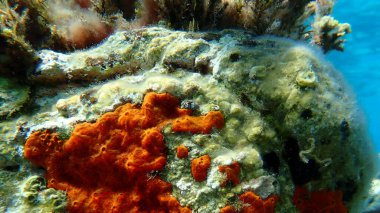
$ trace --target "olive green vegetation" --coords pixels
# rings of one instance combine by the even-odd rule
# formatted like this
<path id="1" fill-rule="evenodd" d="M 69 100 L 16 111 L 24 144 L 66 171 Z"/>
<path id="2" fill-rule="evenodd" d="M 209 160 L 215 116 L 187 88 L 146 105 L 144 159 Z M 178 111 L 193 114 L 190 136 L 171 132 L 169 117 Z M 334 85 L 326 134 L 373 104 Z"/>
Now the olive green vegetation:
<path id="1" fill-rule="evenodd" d="M 24 85 L 21 85 L 15 81 L 6 78 L 0 77 L 0 118 L 4 118 L 9 117 L 11 116 L 22 108 L 24 104 L 28 101 L 29 98 L 30 88 Z"/>

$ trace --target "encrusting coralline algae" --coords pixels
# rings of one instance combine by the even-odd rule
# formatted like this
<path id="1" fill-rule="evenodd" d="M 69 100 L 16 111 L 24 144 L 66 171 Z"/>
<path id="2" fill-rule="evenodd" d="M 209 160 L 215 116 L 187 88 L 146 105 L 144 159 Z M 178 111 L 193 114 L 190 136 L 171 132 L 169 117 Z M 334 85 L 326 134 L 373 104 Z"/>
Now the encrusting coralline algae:
<path id="1" fill-rule="evenodd" d="M 91 48 L 62 53 L 53 47 L 39 50 L 31 40 L 29 46 L 14 41 L 25 49 L 34 47 L 30 53 L 37 59 L 23 78 L 0 86 L 3 91 L 11 90 L 20 95 L 10 95 L 6 104 L 14 109 L 6 111 L 0 123 L 0 182 L 1 188 L 0 211 L 5 212 L 84 212 L 151 212 L 168 209 L 184 212 L 310 212 L 324 209 L 333 212 L 361 212 L 367 201 L 368 192 L 375 168 L 375 157 L 360 114 L 352 94 L 336 71 L 322 57 L 320 52 L 300 42 L 272 35 L 295 38 L 289 32 L 281 31 L 285 25 L 274 25 L 261 35 L 253 21 L 249 27 L 236 25 L 251 31 L 232 29 L 204 31 L 209 28 L 226 28 L 223 20 L 210 27 L 205 21 L 213 18 L 179 8 L 179 14 L 189 14 L 181 24 L 176 15 L 167 15 L 178 2 L 160 1 L 145 1 L 136 7 L 140 18 L 134 21 L 154 23 L 159 21 L 144 13 L 152 6 L 165 25 L 177 29 L 183 29 L 189 25 L 203 32 L 175 31 L 166 27 L 135 27 L 113 32 L 101 43 Z M 244 1 L 205 1 L 211 10 L 230 15 L 238 2 L 245 15 L 250 14 Z M 98 11 L 96 1 L 75 1 L 70 6 L 78 10 Z M 311 1 L 308 8 L 319 6 L 317 17 L 328 15 L 331 8 L 326 8 L 329 1 Z M 286 6 L 286 1 L 273 1 L 278 7 L 268 4 L 264 11 L 277 11 Z M 118 5 L 108 6 L 102 18 L 109 27 L 109 15 Z M 341 41 L 329 44 L 329 49 L 340 49 Z M 12 1 L 1 1 L 2 5 L 15 9 Z M 6 28 L 2 25 L 2 38 L 8 38 L 4 33 Z M 260 1 L 251 1 L 257 8 Z M 47 5 L 61 1 L 47 1 Z M 222 3 L 228 6 L 217 7 Z M 193 12 L 202 9 L 195 7 Z M 12 78 L 10 73 L 5 79 Z"/>

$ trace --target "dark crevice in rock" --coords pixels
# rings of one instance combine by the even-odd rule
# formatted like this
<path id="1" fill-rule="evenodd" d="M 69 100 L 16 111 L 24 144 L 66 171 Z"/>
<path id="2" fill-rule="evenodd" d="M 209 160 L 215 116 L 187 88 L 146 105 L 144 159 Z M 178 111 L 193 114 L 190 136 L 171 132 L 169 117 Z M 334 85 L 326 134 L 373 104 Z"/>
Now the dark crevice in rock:
<path id="1" fill-rule="evenodd" d="M 299 155 L 300 149 L 298 143 L 296 139 L 292 137 L 288 137 L 284 142 L 284 147 L 282 155 L 284 159 L 287 163 L 289 167 L 291 175 L 292 180 L 295 185 L 303 185 L 313 180 L 318 180 L 320 177 L 319 166 L 315 160 L 311 159 L 306 163 L 301 160 Z"/>
<path id="2" fill-rule="evenodd" d="M 346 180 L 339 181 L 337 182 L 337 186 L 343 193 L 343 201 L 345 202 L 349 202 L 351 201 L 353 197 L 356 193 L 358 189 L 357 188 L 357 184 L 354 180 L 350 179 Z"/>
<path id="3" fill-rule="evenodd" d="M 280 159 L 279 158 L 275 152 L 271 152 L 267 153 L 262 156 L 263 164 L 263 168 L 268 171 L 272 173 L 274 173 L 278 174 L 279 172 L 280 163 Z"/>
<path id="4" fill-rule="evenodd" d="M 300 115 L 302 119 L 303 118 L 305 120 L 310 120 L 308 119 L 312 118 L 313 114 L 311 109 L 306 109 L 302 111 Z"/>
<path id="5" fill-rule="evenodd" d="M 230 61 L 233 62 L 237 62 L 239 59 L 240 61 L 241 55 L 238 53 L 232 53 L 229 57 Z"/>
<path id="6" fill-rule="evenodd" d="M 349 137 L 350 133 L 350 128 L 349 123 L 345 120 L 343 120 L 340 125 L 340 131 L 342 140 L 346 140 Z"/>
<path id="7" fill-rule="evenodd" d="M 18 172 L 20 168 L 20 165 L 10 165 L 6 166 L 2 169 L 9 172 Z"/>
<path id="8" fill-rule="evenodd" d="M 241 93 L 240 96 L 240 102 L 245 106 L 250 107 L 248 108 L 253 108 L 253 104 L 252 101 L 245 93 Z"/>

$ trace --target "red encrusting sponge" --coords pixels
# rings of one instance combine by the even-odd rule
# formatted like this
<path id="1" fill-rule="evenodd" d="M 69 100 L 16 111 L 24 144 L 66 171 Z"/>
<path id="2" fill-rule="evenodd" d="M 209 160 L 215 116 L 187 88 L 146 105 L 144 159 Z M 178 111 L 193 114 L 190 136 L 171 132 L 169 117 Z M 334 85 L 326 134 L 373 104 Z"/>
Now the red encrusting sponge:
<path id="1" fill-rule="evenodd" d="M 43 167 L 47 170 L 46 176 L 48 183 L 48 187 L 66 191 L 68 198 L 68 212 L 192 212 L 189 208 L 180 206 L 176 198 L 171 195 L 172 188 L 170 183 L 164 181 L 153 173 L 163 170 L 166 163 L 165 142 L 161 129 L 165 124 L 173 123 L 173 131 L 190 132 L 194 134 L 203 133 L 209 133 L 213 127 L 220 129 L 224 126 L 224 120 L 221 112 L 211 112 L 205 116 L 195 117 L 190 116 L 191 110 L 178 108 L 179 100 L 169 94 L 147 93 L 141 107 L 128 103 L 119 107 L 113 112 L 106 113 L 94 123 L 81 123 L 76 126 L 70 138 L 66 141 L 60 140 L 57 134 L 47 131 L 34 132 L 26 142 L 24 154 L 33 164 Z"/>
<path id="2" fill-rule="evenodd" d="M 220 210 L 220 213 L 271 213 L 275 213 L 275 207 L 277 202 L 279 198 L 277 195 L 272 195 L 267 198 L 264 200 L 257 195 L 251 191 L 248 191 L 239 196 L 239 198 L 243 203 L 242 207 L 238 210 L 236 210 L 233 206 L 229 205 L 225 207 Z"/>
<path id="3" fill-rule="evenodd" d="M 225 186 L 230 182 L 235 186 L 239 184 L 240 182 L 239 176 L 240 172 L 240 167 L 239 163 L 235 161 L 230 165 L 222 165 L 218 167 L 218 171 L 222 173 L 226 174 L 226 178 L 221 184 L 221 186 Z"/>
<path id="4" fill-rule="evenodd" d="M 205 155 L 201 156 L 192 160 L 191 165 L 191 172 L 193 177 L 196 181 L 201 182 L 207 179 L 207 174 L 208 170 L 211 165 L 211 159 L 209 155 Z"/>
<path id="5" fill-rule="evenodd" d="M 312 192 L 309 192 L 306 188 L 302 187 L 297 187 L 294 194 L 293 198 L 293 202 L 295 206 L 296 206 L 300 213 L 323 213 L 327 212 L 340 213 L 347 213 L 348 211 L 344 204 L 342 200 L 342 191 L 332 191 L 324 190 Z"/>
<path id="6" fill-rule="evenodd" d="M 177 157 L 181 159 L 186 158 L 188 157 L 188 153 L 189 151 L 187 147 L 183 145 L 179 145 L 181 146 L 178 146 L 176 150 L 177 156 Z"/>

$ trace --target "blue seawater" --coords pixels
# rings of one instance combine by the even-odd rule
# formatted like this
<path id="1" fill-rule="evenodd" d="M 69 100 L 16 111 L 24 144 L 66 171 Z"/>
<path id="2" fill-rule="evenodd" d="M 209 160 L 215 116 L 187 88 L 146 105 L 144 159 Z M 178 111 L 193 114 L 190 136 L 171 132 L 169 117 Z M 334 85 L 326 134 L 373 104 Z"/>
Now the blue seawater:
<path id="1" fill-rule="evenodd" d="M 376 151 L 380 153 L 380 0 L 337 0 L 333 13 L 333 16 L 342 23 L 347 22 L 351 24 L 353 32 L 346 37 L 345 52 L 333 52 L 328 54 L 328 58 L 334 64 L 337 69 L 341 71 L 350 85 L 357 97 L 359 104 L 363 110 L 367 120 L 369 133 L 375 145 Z"/>

